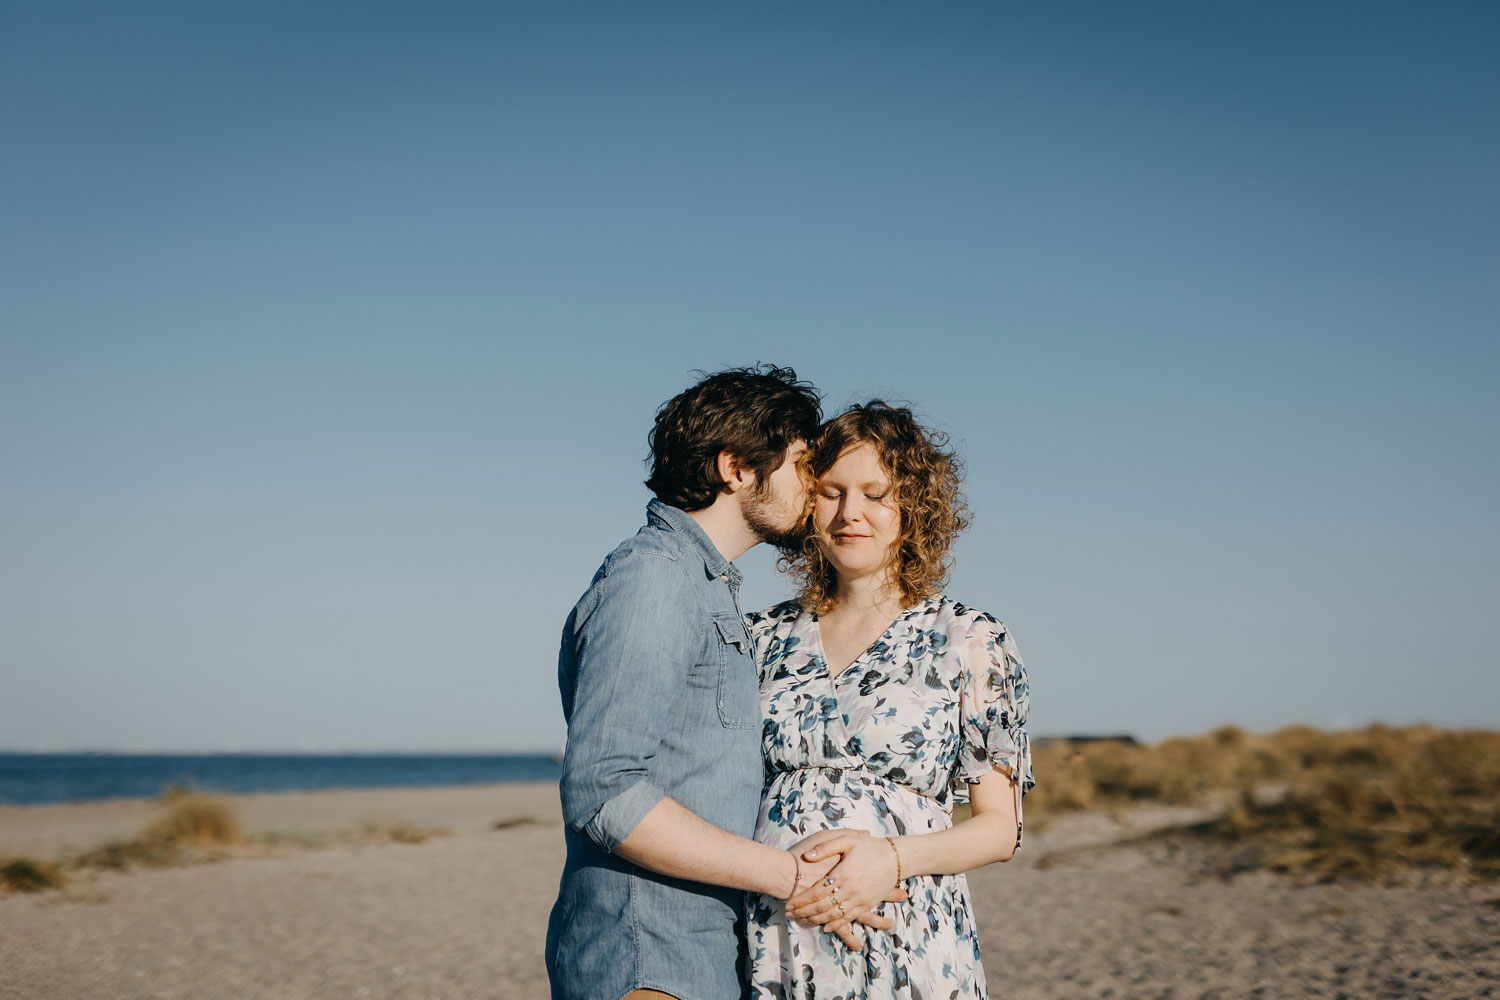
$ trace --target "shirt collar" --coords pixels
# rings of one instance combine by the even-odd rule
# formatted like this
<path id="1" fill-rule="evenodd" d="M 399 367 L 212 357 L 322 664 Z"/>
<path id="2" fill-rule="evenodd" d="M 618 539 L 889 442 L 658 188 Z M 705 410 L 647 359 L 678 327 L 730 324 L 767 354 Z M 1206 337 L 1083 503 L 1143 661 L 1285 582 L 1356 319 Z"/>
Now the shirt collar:
<path id="1" fill-rule="evenodd" d="M 743 579 L 741 572 L 727 560 L 697 522 L 684 511 L 653 498 L 648 504 L 647 511 L 648 522 L 679 533 L 691 541 L 704 559 L 706 575 L 710 578 L 726 577 L 731 587 L 737 592 Z"/>

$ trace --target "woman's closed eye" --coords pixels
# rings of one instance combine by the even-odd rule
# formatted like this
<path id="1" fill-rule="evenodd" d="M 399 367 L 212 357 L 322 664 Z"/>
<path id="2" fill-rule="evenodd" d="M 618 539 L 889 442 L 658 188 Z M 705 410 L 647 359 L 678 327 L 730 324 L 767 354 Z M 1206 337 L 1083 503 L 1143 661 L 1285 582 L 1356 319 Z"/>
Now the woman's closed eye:
<path id="1" fill-rule="evenodd" d="M 817 492 L 821 498 L 829 500 L 836 500 L 841 499 L 845 496 L 844 491 L 831 488 L 823 488 Z M 887 493 L 883 491 L 878 493 L 864 493 L 865 499 L 875 502 L 883 501 L 886 497 Z"/>

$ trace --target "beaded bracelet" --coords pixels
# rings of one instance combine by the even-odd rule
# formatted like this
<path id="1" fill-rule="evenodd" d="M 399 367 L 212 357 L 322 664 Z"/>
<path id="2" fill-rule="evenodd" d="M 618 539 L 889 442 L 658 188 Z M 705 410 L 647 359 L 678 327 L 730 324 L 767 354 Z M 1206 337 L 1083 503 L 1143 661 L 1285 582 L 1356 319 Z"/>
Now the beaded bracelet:
<path id="1" fill-rule="evenodd" d="M 902 870 L 901 857 L 894 841 L 891 837 L 887 836 L 885 838 L 890 846 L 895 856 L 897 872 L 896 877 L 895 888 L 900 888 L 902 879 Z"/>

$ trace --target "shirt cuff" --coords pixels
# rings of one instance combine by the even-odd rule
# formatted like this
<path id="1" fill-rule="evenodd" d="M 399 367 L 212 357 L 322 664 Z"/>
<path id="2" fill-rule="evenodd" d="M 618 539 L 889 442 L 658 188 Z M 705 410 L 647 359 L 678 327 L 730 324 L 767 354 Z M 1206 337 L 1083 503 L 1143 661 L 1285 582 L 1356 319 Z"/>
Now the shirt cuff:
<path id="1" fill-rule="evenodd" d="M 665 793 L 647 779 L 643 778 L 607 801 L 584 827 L 584 833 L 605 852 L 612 853 L 629 835 L 655 804 L 665 797 Z"/>

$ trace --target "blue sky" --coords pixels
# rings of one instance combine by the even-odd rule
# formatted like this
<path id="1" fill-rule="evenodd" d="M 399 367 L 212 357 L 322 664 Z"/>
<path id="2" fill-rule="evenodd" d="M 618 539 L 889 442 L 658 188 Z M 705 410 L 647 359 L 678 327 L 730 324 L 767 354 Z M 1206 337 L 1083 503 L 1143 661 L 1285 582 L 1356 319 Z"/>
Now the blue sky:
<path id="1" fill-rule="evenodd" d="M 558 750 L 564 736 L 553 671 L 560 623 L 604 553 L 642 520 L 645 436 L 655 407 L 705 370 L 762 360 L 791 365 L 825 390 L 829 413 L 871 396 L 908 400 L 961 447 L 977 524 L 961 542 L 951 594 L 1008 621 L 1033 674 L 1035 732 L 1189 733 L 1225 723 L 1500 725 L 1500 679 L 1489 626 L 1500 597 L 1494 433 L 1500 413 L 1500 196 L 1497 192 L 1500 15 L 1484 4 L 787 5 L 435 4 L 14 3 L 0 14 L 0 271 L 0 671 L 0 748 Z M 746 555 L 747 607 L 785 596 L 767 552 Z"/>

